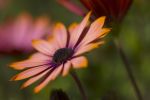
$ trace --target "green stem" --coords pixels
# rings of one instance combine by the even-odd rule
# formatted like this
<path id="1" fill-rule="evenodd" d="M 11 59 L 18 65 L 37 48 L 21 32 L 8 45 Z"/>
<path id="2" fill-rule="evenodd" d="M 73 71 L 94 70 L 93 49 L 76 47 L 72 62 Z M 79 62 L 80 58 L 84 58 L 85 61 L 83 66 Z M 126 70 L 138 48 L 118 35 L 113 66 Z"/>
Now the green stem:
<path id="1" fill-rule="evenodd" d="M 116 39 L 115 38 L 114 43 L 117 49 L 122 60 L 124 64 L 125 70 L 126 68 L 126 71 L 130 80 L 135 92 L 138 100 L 143 100 L 143 98 L 140 90 L 138 86 L 132 71 L 130 62 L 129 61 L 124 51 L 123 50 L 123 49 L 120 44 L 118 40 Z"/>
<path id="2" fill-rule="evenodd" d="M 76 71 L 73 71 L 70 73 L 72 77 L 76 83 L 76 85 L 77 85 L 83 99 L 84 100 L 88 100 L 85 92 L 82 85 L 80 80 L 75 72 Z"/>

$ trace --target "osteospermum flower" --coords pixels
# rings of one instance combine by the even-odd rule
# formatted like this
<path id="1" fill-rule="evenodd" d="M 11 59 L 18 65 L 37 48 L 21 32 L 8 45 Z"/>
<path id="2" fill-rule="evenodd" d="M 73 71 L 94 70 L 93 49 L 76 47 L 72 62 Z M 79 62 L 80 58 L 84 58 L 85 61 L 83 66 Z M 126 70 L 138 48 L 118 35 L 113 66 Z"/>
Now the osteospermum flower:
<path id="1" fill-rule="evenodd" d="M 11 64 L 11 67 L 18 70 L 26 70 L 22 72 L 13 77 L 11 80 L 15 80 L 13 81 L 29 78 L 22 86 L 22 88 L 24 88 L 30 85 L 38 80 L 42 78 L 42 80 L 39 85 L 35 87 L 34 92 L 37 93 L 51 81 L 55 79 L 58 75 L 66 76 L 71 68 L 83 68 L 87 66 L 87 59 L 82 54 L 91 50 L 97 47 L 105 42 L 101 40 L 110 30 L 111 29 L 106 28 L 102 28 L 105 20 L 105 17 L 101 17 L 97 19 L 97 20 L 90 24 L 88 21 L 91 14 L 89 12 L 80 24 L 71 24 L 68 31 L 62 23 L 57 23 L 54 29 L 52 34 L 47 41 L 43 40 L 33 40 L 32 44 L 35 49 L 39 52 L 32 55 L 29 59 Z"/>
<path id="2" fill-rule="evenodd" d="M 101 16 L 108 16 L 106 17 L 110 19 L 108 20 L 115 21 L 121 21 L 125 15 L 129 8 L 132 2 L 132 0 L 80 0 L 80 1 L 88 10 L 92 10 L 95 18 L 97 18 Z M 59 2 L 60 3 L 73 12 L 78 14 L 79 16 L 79 13 L 76 13 L 79 11 L 83 13 L 83 11 L 81 8 L 80 10 L 76 11 L 78 10 L 74 8 L 78 8 L 79 9 L 79 7 L 72 2 L 71 1 L 73 0 L 58 0 Z M 81 16 L 81 13 L 80 14 Z"/>
<path id="3" fill-rule="evenodd" d="M 31 43 L 33 39 L 37 39 L 44 38 L 49 33 L 50 29 L 49 19 L 46 17 L 42 16 L 35 19 L 34 19 L 27 13 L 21 13 L 17 18 L 13 20 L 9 20 L 5 21 L 1 24 L 0 25 L 0 52 L 1 54 L 12 53 L 27 53 L 32 51 L 33 49 Z"/>

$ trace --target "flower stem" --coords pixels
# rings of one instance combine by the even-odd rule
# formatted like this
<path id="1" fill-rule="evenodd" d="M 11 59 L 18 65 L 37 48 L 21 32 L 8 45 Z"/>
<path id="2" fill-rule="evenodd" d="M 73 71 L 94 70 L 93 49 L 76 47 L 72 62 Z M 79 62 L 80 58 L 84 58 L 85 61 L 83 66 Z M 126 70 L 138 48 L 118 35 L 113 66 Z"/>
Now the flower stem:
<path id="1" fill-rule="evenodd" d="M 117 49 L 122 60 L 124 64 L 124 66 L 127 72 L 129 78 L 133 87 L 136 94 L 138 100 L 143 100 L 141 92 L 138 86 L 132 71 L 130 62 L 129 61 L 124 51 L 123 50 L 123 49 L 120 44 L 118 40 L 116 39 L 115 38 L 114 42 Z"/>
<path id="2" fill-rule="evenodd" d="M 88 100 L 82 85 L 80 80 L 77 75 L 75 71 L 73 71 L 70 73 L 72 77 L 76 83 L 76 85 L 77 85 L 83 99 L 84 100 Z"/>

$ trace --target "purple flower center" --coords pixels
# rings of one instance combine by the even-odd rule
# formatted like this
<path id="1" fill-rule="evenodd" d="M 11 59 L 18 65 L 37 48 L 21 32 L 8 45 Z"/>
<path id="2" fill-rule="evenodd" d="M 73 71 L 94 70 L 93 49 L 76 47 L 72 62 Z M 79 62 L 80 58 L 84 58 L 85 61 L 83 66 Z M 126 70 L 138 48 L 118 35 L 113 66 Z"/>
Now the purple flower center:
<path id="1" fill-rule="evenodd" d="M 54 64 L 58 64 L 58 65 L 63 63 L 67 61 L 71 56 L 72 58 L 72 56 L 74 52 L 71 48 L 60 48 L 62 49 L 58 49 L 54 54 L 52 61 Z"/>

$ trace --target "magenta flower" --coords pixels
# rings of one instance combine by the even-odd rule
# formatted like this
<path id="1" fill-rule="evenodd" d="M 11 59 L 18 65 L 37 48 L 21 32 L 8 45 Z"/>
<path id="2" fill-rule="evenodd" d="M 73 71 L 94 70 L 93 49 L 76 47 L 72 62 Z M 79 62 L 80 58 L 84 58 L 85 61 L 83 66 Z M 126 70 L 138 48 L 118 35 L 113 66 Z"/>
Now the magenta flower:
<path id="1" fill-rule="evenodd" d="M 24 53 L 27 52 L 31 52 L 33 50 L 31 44 L 31 40 L 36 39 L 42 38 L 48 33 L 49 29 L 49 20 L 45 17 L 40 17 L 34 20 L 32 18 L 29 14 L 25 13 L 20 14 L 15 20 L 11 21 L 8 21 L 0 25 L 0 53 L 5 53 L 20 52 Z"/>

